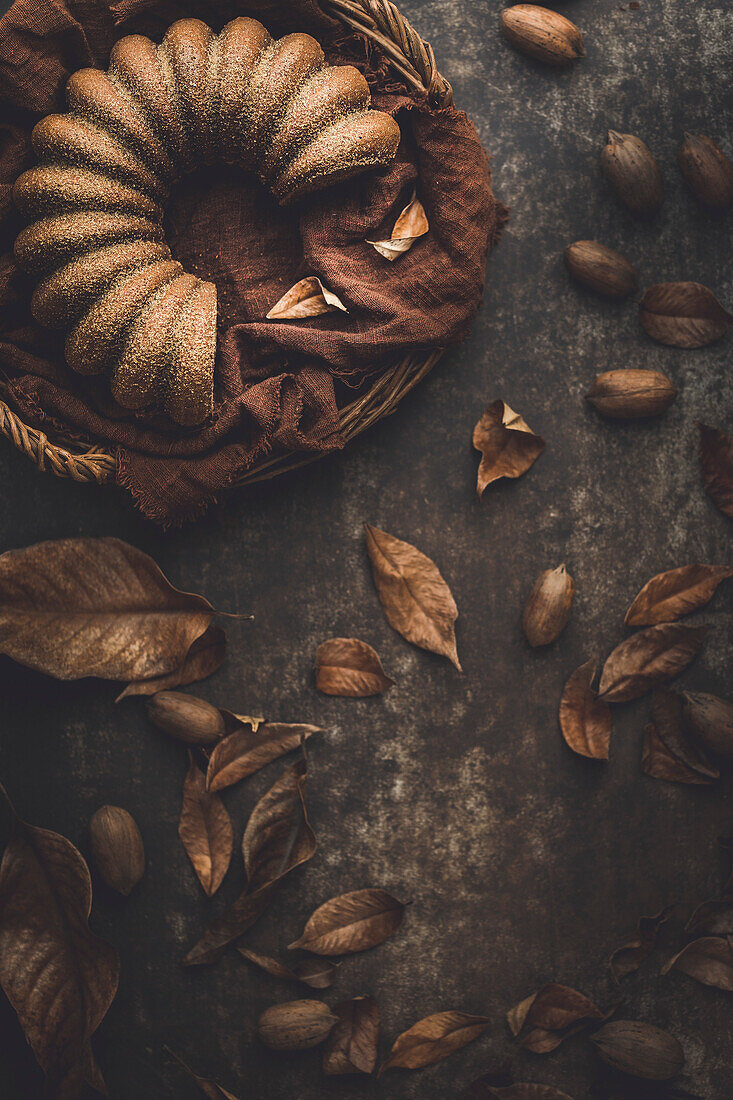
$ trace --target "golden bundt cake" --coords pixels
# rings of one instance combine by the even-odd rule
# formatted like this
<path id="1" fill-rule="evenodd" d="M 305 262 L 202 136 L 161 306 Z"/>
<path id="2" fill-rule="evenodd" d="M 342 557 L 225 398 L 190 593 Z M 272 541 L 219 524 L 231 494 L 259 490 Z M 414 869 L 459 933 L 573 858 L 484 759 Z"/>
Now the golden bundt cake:
<path id="1" fill-rule="evenodd" d="M 400 138 L 399 126 L 389 115 L 370 109 L 370 93 L 364 77 L 352 66 L 326 66 L 321 45 L 308 34 L 295 33 L 274 41 L 261 23 L 245 17 L 232 20 L 218 35 L 199 19 L 183 19 L 171 25 L 159 46 L 141 35 L 127 36 L 113 46 L 108 73 L 89 68 L 73 73 L 66 85 L 68 113 L 47 116 L 36 125 L 31 141 L 40 163 L 17 179 L 13 194 L 20 211 L 34 220 L 15 240 L 17 263 L 40 278 L 30 305 L 34 316 L 42 324 L 68 330 L 64 351 L 70 367 L 83 374 L 109 373 L 112 395 L 121 406 L 135 411 L 156 404 L 180 425 L 195 426 L 212 413 L 217 311 L 217 287 L 182 271 L 164 240 L 161 220 L 171 185 L 186 172 L 218 160 L 255 171 L 282 204 L 376 166 L 387 165 L 395 155 Z"/>

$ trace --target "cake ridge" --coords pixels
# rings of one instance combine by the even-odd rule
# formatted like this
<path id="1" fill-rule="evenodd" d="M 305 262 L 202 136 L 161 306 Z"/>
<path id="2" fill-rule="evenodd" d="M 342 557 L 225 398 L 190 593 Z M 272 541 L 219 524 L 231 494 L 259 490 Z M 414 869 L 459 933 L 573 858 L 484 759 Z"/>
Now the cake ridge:
<path id="1" fill-rule="evenodd" d="M 72 369 L 85 374 L 108 372 L 113 397 L 121 407 L 137 410 L 157 403 L 178 425 L 196 426 L 212 413 L 217 335 L 217 290 L 215 284 L 188 273 L 171 256 L 162 228 L 163 207 L 173 182 L 198 165 L 221 161 L 253 170 L 283 205 L 370 167 L 387 165 L 394 157 L 400 140 L 400 127 L 390 115 L 371 109 L 368 84 L 354 65 L 327 65 L 322 47 L 312 36 L 298 31 L 275 40 L 259 21 L 242 15 L 229 21 L 217 35 L 201 19 L 183 18 L 169 26 L 159 46 L 143 35 L 128 35 L 113 45 L 107 72 L 85 67 L 67 80 L 67 113 L 46 116 L 35 127 L 31 138 L 39 163 L 21 175 L 13 187 L 16 204 L 33 221 L 16 237 L 15 254 L 19 265 L 40 278 L 31 301 L 32 314 L 42 323 L 67 329 L 65 356 Z"/>

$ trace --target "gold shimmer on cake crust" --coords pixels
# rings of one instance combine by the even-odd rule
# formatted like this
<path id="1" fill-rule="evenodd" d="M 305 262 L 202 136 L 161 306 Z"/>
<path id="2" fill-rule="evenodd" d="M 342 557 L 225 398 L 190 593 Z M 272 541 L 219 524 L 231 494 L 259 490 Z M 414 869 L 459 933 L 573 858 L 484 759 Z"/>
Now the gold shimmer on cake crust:
<path id="1" fill-rule="evenodd" d="M 201 19 L 183 18 L 169 27 L 160 46 L 140 34 L 124 37 L 113 46 L 108 73 L 88 68 L 75 72 L 66 83 L 68 113 L 50 115 L 36 125 L 31 140 L 40 163 L 17 179 L 13 194 L 19 209 L 34 221 L 15 240 L 15 257 L 25 270 L 40 277 L 30 305 L 35 318 L 48 326 L 69 329 L 65 348 L 68 365 L 82 374 L 110 373 L 111 392 L 119 405 L 135 411 L 157 403 L 178 425 L 195 426 L 212 414 L 217 333 L 217 289 L 182 270 L 163 239 L 162 213 L 171 186 L 183 173 L 219 160 L 255 171 L 282 204 L 393 159 L 400 140 L 399 126 L 389 115 L 370 109 L 370 93 L 364 77 L 352 66 L 326 66 L 321 45 L 308 34 L 296 33 L 274 41 L 260 22 L 243 16 L 232 20 L 217 36 Z"/>

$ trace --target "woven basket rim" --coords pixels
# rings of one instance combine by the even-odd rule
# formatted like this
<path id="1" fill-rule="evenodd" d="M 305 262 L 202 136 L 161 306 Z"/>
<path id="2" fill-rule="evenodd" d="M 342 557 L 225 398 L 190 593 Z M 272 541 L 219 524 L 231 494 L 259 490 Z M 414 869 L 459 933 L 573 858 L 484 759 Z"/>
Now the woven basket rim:
<path id="1" fill-rule="evenodd" d="M 433 106 L 442 107 L 453 105 L 452 85 L 439 73 L 431 45 L 421 38 L 391 0 L 321 0 L 321 10 L 349 28 L 373 41 L 408 85 L 425 93 Z M 0 400 L 0 432 L 41 470 L 82 482 L 103 484 L 114 481 L 117 465 L 115 453 L 102 445 L 51 441 L 44 431 L 28 426 L 7 402 Z M 444 351 L 440 348 L 427 352 L 408 353 L 380 372 L 372 386 L 353 401 L 339 410 L 340 431 L 346 443 L 385 416 L 394 412 L 402 398 L 430 372 Z M 321 453 L 282 452 L 273 454 L 254 464 L 236 479 L 233 485 L 246 485 L 270 479 L 324 457 Z"/>

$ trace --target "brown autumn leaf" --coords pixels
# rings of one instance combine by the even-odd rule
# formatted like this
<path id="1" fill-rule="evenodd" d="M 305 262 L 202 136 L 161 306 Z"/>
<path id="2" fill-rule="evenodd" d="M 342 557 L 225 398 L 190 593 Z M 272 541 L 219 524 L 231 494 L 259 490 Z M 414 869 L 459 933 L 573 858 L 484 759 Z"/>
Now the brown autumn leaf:
<path id="1" fill-rule="evenodd" d="M 190 1078 L 196 1083 L 202 1094 L 210 1100 L 237 1100 L 237 1098 L 230 1092 L 210 1079 L 203 1078 L 194 1073 L 179 1055 L 166 1046 L 164 1050 L 179 1063 Z"/>
<path id="2" fill-rule="evenodd" d="M 409 641 L 418 646 L 449 658 L 460 672 L 461 668 L 457 653 L 454 624 L 459 614 L 451 592 L 433 561 L 410 544 L 365 523 L 366 543 L 378 595 L 389 624 Z"/>
<path id="3" fill-rule="evenodd" d="M 317 908 L 308 920 L 301 937 L 289 945 L 289 949 L 301 948 L 318 955 L 339 955 L 367 950 L 383 942 L 397 931 L 402 922 L 405 906 L 386 891 L 378 888 L 366 888 L 334 897 Z"/>
<path id="4" fill-rule="evenodd" d="M 326 1041 L 323 1056 L 323 1072 L 327 1076 L 357 1073 L 371 1074 L 376 1066 L 380 1023 L 379 1008 L 373 996 L 361 996 L 338 1003 L 332 1011 L 339 1019 Z"/>
<path id="5" fill-rule="evenodd" d="M 609 968 L 613 979 L 616 983 L 620 983 L 621 979 L 636 971 L 642 963 L 654 950 L 660 928 L 668 920 L 673 908 L 669 905 L 653 916 L 641 916 L 637 924 L 637 929 L 632 938 L 612 953 L 609 962 Z"/>
<path id="6" fill-rule="evenodd" d="M 643 772 L 653 778 L 671 782 L 676 782 L 694 785 L 710 785 L 714 780 L 691 769 L 671 753 L 658 735 L 653 723 L 648 723 L 645 728 L 642 752 L 641 768 Z"/>
<path id="7" fill-rule="evenodd" d="M 5 849 L 0 867 L 0 984 L 16 1013 L 27 1040 L 47 1078 L 45 1094 L 63 1100 L 74 1100 L 82 1094 L 85 1079 L 101 1084 L 101 1076 L 92 1055 L 90 1041 L 109 1008 L 118 987 L 119 961 L 115 949 L 92 933 L 88 924 L 93 895 L 88 867 L 78 850 L 62 835 L 21 822 L 10 805 L 14 831 Z"/>
<path id="8" fill-rule="evenodd" d="M 482 455 L 477 477 L 477 493 L 480 498 L 489 484 L 503 477 L 518 478 L 530 468 L 545 448 L 545 441 L 533 433 L 522 417 L 501 400 L 496 400 L 488 407 L 475 426 L 472 439 L 473 445 Z"/>
<path id="9" fill-rule="evenodd" d="M 691 564 L 661 573 L 649 580 L 642 588 L 627 611 L 624 622 L 629 626 L 647 626 L 674 621 L 699 609 L 711 599 L 720 583 L 733 575 L 733 567 L 701 564 Z"/>
<path id="10" fill-rule="evenodd" d="M 179 835 L 199 880 L 207 896 L 211 897 L 218 889 L 229 867 L 233 844 L 233 829 L 231 820 L 220 796 L 207 790 L 205 775 L 195 763 L 193 756 L 189 751 L 189 769 L 184 782 L 182 806 L 179 827 Z"/>
<path id="11" fill-rule="evenodd" d="M 682 697 L 676 692 L 666 686 L 656 686 L 652 693 L 652 720 L 656 734 L 670 755 L 691 771 L 711 781 L 719 778 L 719 771 L 690 738 L 690 730 L 685 720 Z"/>
<path id="12" fill-rule="evenodd" d="M 266 723 L 257 731 L 242 725 L 215 745 L 210 756 L 206 780 L 207 789 L 212 792 L 221 790 L 253 774 L 272 761 L 296 749 L 307 741 L 311 735 L 320 731 L 319 727 L 302 724 Z"/>
<path id="13" fill-rule="evenodd" d="M 291 965 L 287 965 L 277 958 L 263 955 L 242 946 L 238 945 L 237 950 L 247 960 L 253 963 L 272 976 L 283 980 L 300 982 L 312 988 L 324 989 L 329 987 L 333 984 L 339 964 L 335 964 L 326 959 L 316 958 L 304 958 L 299 960 Z"/>
<path id="14" fill-rule="evenodd" d="M 336 311 L 348 312 L 346 307 L 337 295 L 324 286 L 319 277 L 309 276 L 296 283 L 272 308 L 266 315 L 267 319 L 284 320 L 309 318 Z"/>
<path id="15" fill-rule="evenodd" d="M 117 698 L 116 703 L 129 696 L 149 696 L 158 692 L 178 688 L 208 678 L 222 665 L 226 654 L 226 633 L 218 626 L 212 625 L 193 642 L 181 665 L 170 673 L 154 678 L 130 683 Z"/>
<path id="16" fill-rule="evenodd" d="M 549 983 L 514 1006 L 507 1014 L 507 1022 L 514 1037 L 521 1037 L 521 1046 L 535 1053 L 549 1053 L 592 1020 L 601 1020 L 608 1017 L 589 998 L 572 988 L 556 983 Z"/>
<path id="17" fill-rule="evenodd" d="M 195 640 L 208 629 L 214 610 L 204 597 L 175 590 L 149 556 L 116 538 L 72 538 L 45 542 L 0 554 L 0 651 L 21 664 L 66 681 L 91 676 L 117 680 L 137 681 L 162 676 L 180 667 Z"/>
<path id="18" fill-rule="evenodd" d="M 429 232 L 429 223 L 422 203 L 416 197 L 414 189 L 411 200 L 398 217 L 389 240 L 376 241 L 366 240 L 384 258 L 392 262 L 411 249 L 416 240 Z"/>
<path id="19" fill-rule="evenodd" d="M 655 284 L 646 290 L 639 304 L 639 315 L 642 326 L 653 339 L 665 345 L 681 348 L 696 348 L 705 346 L 723 337 L 733 321 L 733 317 L 725 310 L 712 292 L 706 287 L 696 282 L 683 281 Z"/>
<path id="20" fill-rule="evenodd" d="M 444 1011 L 425 1017 L 397 1037 L 387 1059 L 380 1068 L 380 1074 L 390 1068 L 416 1069 L 441 1061 L 480 1036 L 491 1023 L 487 1017 L 452 1011 Z"/>
<path id="21" fill-rule="evenodd" d="M 378 654 L 369 644 L 354 638 L 332 638 L 318 646 L 316 657 L 316 688 L 325 694 L 344 697 L 366 697 L 382 693 L 394 685 L 394 681 L 384 673 Z"/>
<path id="22" fill-rule="evenodd" d="M 698 422 L 700 437 L 700 459 L 702 476 L 706 493 L 720 510 L 729 518 L 733 518 L 733 437 L 720 430 Z"/>
<path id="23" fill-rule="evenodd" d="M 733 992 L 733 944 L 730 937 L 715 937 L 711 936 L 693 940 L 663 966 L 661 973 L 665 974 L 672 970 L 679 970 L 703 984 Z"/>
<path id="24" fill-rule="evenodd" d="M 701 937 L 733 936 L 733 890 L 729 890 L 720 898 L 711 899 L 700 904 L 695 910 L 685 927 L 685 931 L 694 936 Z"/>
<path id="25" fill-rule="evenodd" d="M 266 909 L 279 882 L 296 867 L 311 859 L 316 850 L 316 840 L 307 818 L 305 799 L 307 764 L 305 758 L 290 766 L 255 806 L 245 829 L 242 846 L 248 881 L 246 889 L 228 908 L 211 922 L 201 939 L 184 958 L 184 965 L 200 965 L 215 962 L 225 949 L 251 927 Z"/>
<path id="26" fill-rule="evenodd" d="M 578 754 L 595 759 L 608 759 L 612 724 L 610 707 L 598 698 L 592 686 L 597 667 L 595 660 L 591 659 L 573 672 L 564 686 L 559 709 L 559 722 L 564 739 L 571 749 Z"/>
<path id="27" fill-rule="evenodd" d="M 676 624 L 660 624 L 641 631 L 624 640 L 612 651 L 603 668 L 598 696 L 608 702 L 620 703 L 637 698 L 649 691 L 654 684 L 672 679 L 684 670 L 697 654 L 709 629 L 706 623 L 695 627 Z"/>

